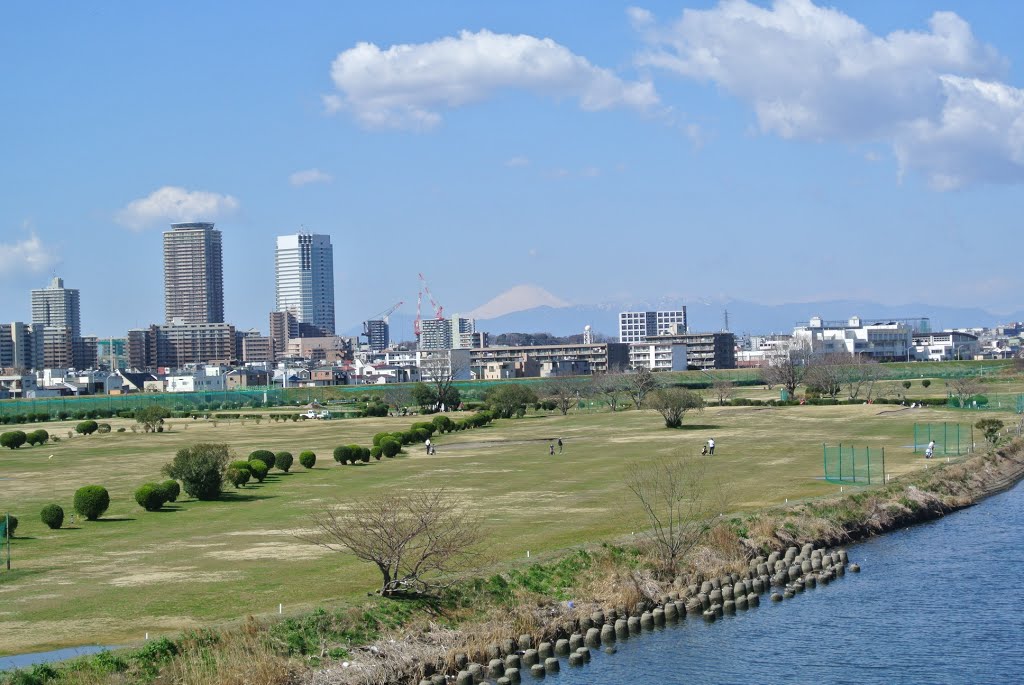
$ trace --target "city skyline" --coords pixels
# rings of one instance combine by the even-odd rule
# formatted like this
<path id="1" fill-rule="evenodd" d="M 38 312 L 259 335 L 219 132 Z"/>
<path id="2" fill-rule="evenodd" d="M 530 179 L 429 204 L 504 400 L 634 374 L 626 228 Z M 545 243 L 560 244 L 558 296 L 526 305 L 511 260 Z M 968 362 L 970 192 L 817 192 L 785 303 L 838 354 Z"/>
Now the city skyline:
<path id="1" fill-rule="evenodd" d="M 448 311 L 469 311 L 519 284 L 536 284 L 561 301 L 577 304 L 669 298 L 683 303 L 724 296 L 771 304 L 843 299 L 977 306 L 1006 314 L 1018 309 L 1022 280 L 1012 247 L 1019 245 L 1017 207 L 1024 162 L 1014 131 L 1024 122 L 1023 51 L 1014 34 L 1024 7 L 961 2 L 730 3 L 703 1 L 611 5 L 526 3 L 504 8 L 457 2 L 431 9 L 404 2 L 391 12 L 313 2 L 302 13 L 252 10 L 244 13 L 186 3 L 173 7 L 71 8 L 58 15 L 34 6 L 12 7 L 0 51 L 19 67 L 2 96 L 11 138 L 0 207 L 0 320 L 29 321 L 28 293 L 58 273 L 83 292 L 82 330 L 106 336 L 161 321 L 160 233 L 170 222 L 215 221 L 224 238 L 224 318 L 240 328 L 264 328 L 274 299 L 272 238 L 296 223 L 331 237 L 346 265 L 337 278 L 337 331 L 347 331 L 397 301 L 414 302 L 421 270 Z M 163 51 L 189 25 L 187 44 L 220 44 L 218 51 Z M 432 83 L 422 84 L 403 55 L 434 65 Z M 649 253 L 677 253 L 676 268 L 657 268 Z M 204 103 L 201 108 L 166 107 L 184 92 Z M 376 254 L 394 245 L 417 245 L 391 253 L 384 278 Z"/>
<path id="2" fill-rule="evenodd" d="M 277 236 L 275 256 L 275 288 L 276 298 L 274 311 L 290 311 L 300 323 L 318 328 L 324 335 L 333 335 L 335 331 L 335 295 L 333 249 L 329 235 L 301 233 Z"/>

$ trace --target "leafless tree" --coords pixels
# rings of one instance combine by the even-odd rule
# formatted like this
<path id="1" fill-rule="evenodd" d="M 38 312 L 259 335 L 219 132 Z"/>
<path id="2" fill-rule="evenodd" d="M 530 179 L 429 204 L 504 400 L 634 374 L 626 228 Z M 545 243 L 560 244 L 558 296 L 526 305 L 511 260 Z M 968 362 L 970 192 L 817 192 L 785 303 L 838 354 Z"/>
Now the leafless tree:
<path id="1" fill-rule="evenodd" d="M 803 380 L 805 369 L 804 363 L 806 354 L 798 350 L 792 350 L 788 355 L 778 357 L 764 370 L 763 375 L 767 383 L 771 385 L 779 385 L 786 389 L 792 399 L 795 394 L 796 389 Z"/>
<path id="2" fill-rule="evenodd" d="M 544 394 L 555 403 L 562 415 L 566 415 L 571 408 L 577 405 L 581 392 L 580 385 L 576 382 L 567 378 L 554 378 L 544 385 Z"/>
<path id="3" fill-rule="evenodd" d="M 704 461 L 678 456 L 658 456 L 642 462 L 634 462 L 627 469 L 626 485 L 639 502 L 650 529 L 646 534 L 657 559 L 659 570 L 666 578 L 675 576 L 691 550 L 702 541 L 710 527 L 709 518 L 716 513 L 717 500 L 706 482 Z"/>
<path id="4" fill-rule="evenodd" d="M 703 411 L 704 401 L 701 395 L 684 388 L 673 387 L 657 389 L 651 396 L 650 407 L 662 414 L 667 428 L 679 428 L 682 424 L 685 413 L 690 410 Z"/>
<path id="5" fill-rule="evenodd" d="M 657 389 L 660 385 L 658 380 L 649 368 L 640 366 L 635 372 L 628 374 L 623 374 L 622 378 L 624 382 L 624 386 L 627 393 L 633 401 L 637 409 L 641 409 L 644 401 L 648 394 Z"/>
<path id="6" fill-rule="evenodd" d="M 837 396 L 842 389 L 848 369 L 854 356 L 844 352 L 829 353 L 812 355 L 807 358 L 804 380 L 805 385 L 833 399 Z"/>
<path id="7" fill-rule="evenodd" d="M 957 400 L 960 408 L 964 408 L 971 397 L 980 393 L 983 388 L 982 384 L 973 376 L 965 376 L 952 379 L 946 384 L 952 394 Z"/>
<path id="8" fill-rule="evenodd" d="M 865 401 L 870 401 L 876 393 L 876 385 L 878 381 L 884 378 L 885 374 L 881 366 L 876 360 L 864 355 L 855 355 L 849 361 L 849 366 L 846 374 L 845 383 L 847 394 L 850 400 L 857 400 L 863 391 Z"/>
<path id="9" fill-rule="evenodd" d="M 449 351 L 439 350 L 423 356 L 420 361 L 420 369 L 422 374 L 428 377 L 427 382 L 433 385 L 438 404 L 451 409 L 450 405 L 458 403 L 452 399 L 456 394 L 452 392 L 455 380 L 465 376 L 469 368 L 467 363 L 462 356 L 452 356 Z"/>
<path id="10" fill-rule="evenodd" d="M 413 402 L 411 390 L 411 385 L 402 383 L 404 384 L 385 384 L 382 395 L 386 403 L 399 411 L 406 407 L 410 406 Z"/>
<path id="11" fill-rule="evenodd" d="M 472 560 L 483 538 L 482 527 L 478 518 L 468 512 L 443 489 L 409 491 L 403 494 L 386 493 L 374 495 L 338 506 L 326 506 L 311 515 L 310 522 L 313 532 L 298 535 L 302 539 L 334 551 L 353 554 L 358 559 L 374 563 L 382 574 L 381 594 L 385 596 L 431 593 L 445 586 L 448 574 Z"/>
<path id="12" fill-rule="evenodd" d="M 717 397 L 719 406 L 723 406 L 727 400 L 731 399 L 735 393 L 735 382 L 727 378 L 718 376 L 714 378 L 711 387 L 713 395 Z"/>
<path id="13" fill-rule="evenodd" d="M 612 412 L 616 411 L 625 388 L 622 374 L 609 372 L 602 374 L 594 374 L 591 378 L 589 390 L 592 395 L 599 398 L 608 404 Z"/>

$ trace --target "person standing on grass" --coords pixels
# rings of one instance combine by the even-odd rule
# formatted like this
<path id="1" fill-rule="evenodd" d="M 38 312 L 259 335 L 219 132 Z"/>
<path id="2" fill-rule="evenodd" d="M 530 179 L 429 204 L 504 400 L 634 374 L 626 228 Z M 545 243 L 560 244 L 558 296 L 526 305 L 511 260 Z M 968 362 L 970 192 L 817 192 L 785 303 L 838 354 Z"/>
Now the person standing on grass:
<path id="1" fill-rule="evenodd" d="M 555 454 L 554 449 L 554 444 L 553 442 L 549 442 L 549 455 L 553 456 Z"/>
<path id="2" fill-rule="evenodd" d="M 426 451 L 428 455 L 431 453 L 431 442 L 429 438 L 425 441 Z"/>
<path id="3" fill-rule="evenodd" d="M 714 454 L 715 446 L 715 442 L 713 438 L 708 439 L 708 452 L 709 456 L 713 456 Z"/>
<path id="4" fill-rule="evenodd" d="M 563 442 L 561 438 L 558 438 L 557 442 L 558 446 L 558 452 L 560 455 L 563 451 Z"/>

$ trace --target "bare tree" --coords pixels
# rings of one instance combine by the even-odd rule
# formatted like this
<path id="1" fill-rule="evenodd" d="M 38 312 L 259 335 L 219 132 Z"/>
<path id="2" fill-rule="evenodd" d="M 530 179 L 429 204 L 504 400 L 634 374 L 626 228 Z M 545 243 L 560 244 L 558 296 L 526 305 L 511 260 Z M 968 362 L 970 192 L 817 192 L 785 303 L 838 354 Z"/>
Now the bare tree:
<path id="1" fill-rule="evenodd" d="M 704 400 L 699 394 L 683 388 L 674 387 L 660 389 L 654 392 L 651 397 L 650 407 L 662 414 L 667 428 L 679 428 L 682 424 L 685 413 L 690 410 L 703 411 L 704 405 Z"/>
<path id="2" fill-rule="evenodd" d="M 301 539 L 334 551 L 351 553 L 358 559 L 374 563 L 382 574 L 381 594 L 385 596 L 429 593 L 445 586 L 447 575 L 469 561 L 483 538 L 480 521 L 466 511 L 443 489 L 413 491 L 403 494 L 382 493 L 336 507 L 327 506 L 311 515 L 310 521 L 313 533 L 298 535 Z"/>
<path id="3" fill-rule="evenodd" d="M 383 398 L 387 404 L 393 407 L 396 411 L 400 411 L 412 404 L 413 400 L 411 390 L 411 385 L 402 383 L 404 384 L 389 384 L 384 386 L 382 393 Z"/>
<path id="4" fill-rule="evenodd" d="M 807 387 L 831 398 L 835 399 L 842 389 L 848 369 L 854 356 L 845 352 L 832 352 L 834 353 L 816 354 L 808 357 L 804 374 L 804 382 Z"/>
<path id="5" fill-rule="evenodd" d="M 648 394 L 657 389 L 660 385 L 658 380 L 649 368 L 640 366 L 634 373 L 622 375 L 624 386 L 627 393 L 633 401 L 637 409 L 641 409 L 644 401 Z"/>
<path id="6" fill-rule="evenodd" d="M 779 385 L 786 389 L 792 399 L 795 394 L 796 389 L 802 382 L 805 370 L 805 353 L 793 349 L 788 355 L 779 357 L 772 361 L 768 367 L 764 369 L 763 375 L 767 383 L 771 385 Z"/>
<path id="7" fill-rule="evenodd" d="M 862 355 L 854 355 L 850 361 L 850 365 L 846 374 L 845 383 L 847 394 L 850 400 L 856 400 L 865 392 L 864 399 L 869 402 L 875 394 L 876 383 L 885 376 L 882 367 L 875 359 Z"/>
<path id="8" fill-rule="evenodd" d="M 616 411 L 622 395 L 625 389 L 622 374 L 608 372 L 604 374 L 596 374 L 592 376 L 589 390 L 592 395 L 598 397 L 608 404 L 612 412 Z"/>
<path id="9" fill-rule="evenodd" d="M 714 396 L 717 397 L 719 406 L 723 406 L 727 400 L 731 399 L 735 393 L 735 382 L 724 377 L 714 377 L 711 388 Z"/>
<path id="10" fill-rule="evenodd" d="M 957 400 L 960 408 L 964 408 L 971 397 L 978 394 L 982 391 L 983 387 L 979 381 L 973 376 L 963 376 L 951 380 L 946 384 L 952 394 Z"/>
<path id="11" fill-rule="evenodd" d="M 555 403 L 562 415 L 566 415 L 570 409 L 578 404 L 580 396 L 580 387 L 576 382 L 567 378 L 555 378 L 548 382 L 544 387 L 544 394 Z"/>
<path id="12" fill-rule="evenodd" d="M 709 518 L 714 514 L 715 500 L 710 496 L 705 474 L 704 461 L 676 456 L 659 456 L 643 462 L 633 462 L 627 469 L 626 485 L 639 502 L 650 528 L 646 534 L 655 553 L 660 571 L 665 578 L 675 576 L 691 550 L 702 541 L 710 527 Z"/>
<path id="13" fill-rule="evenodd" d="M 453 387 L 454 382 L 461 377 L 465 377 L 469 368 L 468 364 L 462 356 L 453 356 L 449 350 L 436 350 L 421 357 L 420 362 L 421 374 L 427 376 L 427 382 L 433 385 L 435 395 L 439 407 L 451 408 L 459 404 L 459 395 L 457 389 Z"/>

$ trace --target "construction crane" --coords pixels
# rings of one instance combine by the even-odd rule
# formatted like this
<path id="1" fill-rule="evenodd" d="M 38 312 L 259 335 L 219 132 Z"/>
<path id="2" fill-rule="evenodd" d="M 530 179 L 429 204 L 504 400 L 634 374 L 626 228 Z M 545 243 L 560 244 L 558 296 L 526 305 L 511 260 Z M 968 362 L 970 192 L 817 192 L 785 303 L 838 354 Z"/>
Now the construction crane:
<path id="1" fill-rule="evenodd" d="M 421 332 L 421 323 L 422 319 L 421 312 L 422 296 L 424 292 L 426 293 L 431 305 L 435 312 L 435 319 L 444 319 L 443 306 L 438 304 L 431 292 L 423 274 L 419 272 L 418 276 L 420 281 L 420 289 L 417 299 L 417 312 L 414 327 L 415 337 L 419 340 Z"/>
<path id="2" fill-rule="evenodd" d="M 368 337 L 369 335 L 369 321 L 374 320 L 382 320 L 385 324 L 389 323 L 389 316 L 396 311 L 399 307 L 403 305 L 405 301 L 400 301 L 379 314 L 366 321 L 363 322 L 363 336 Z"/>

